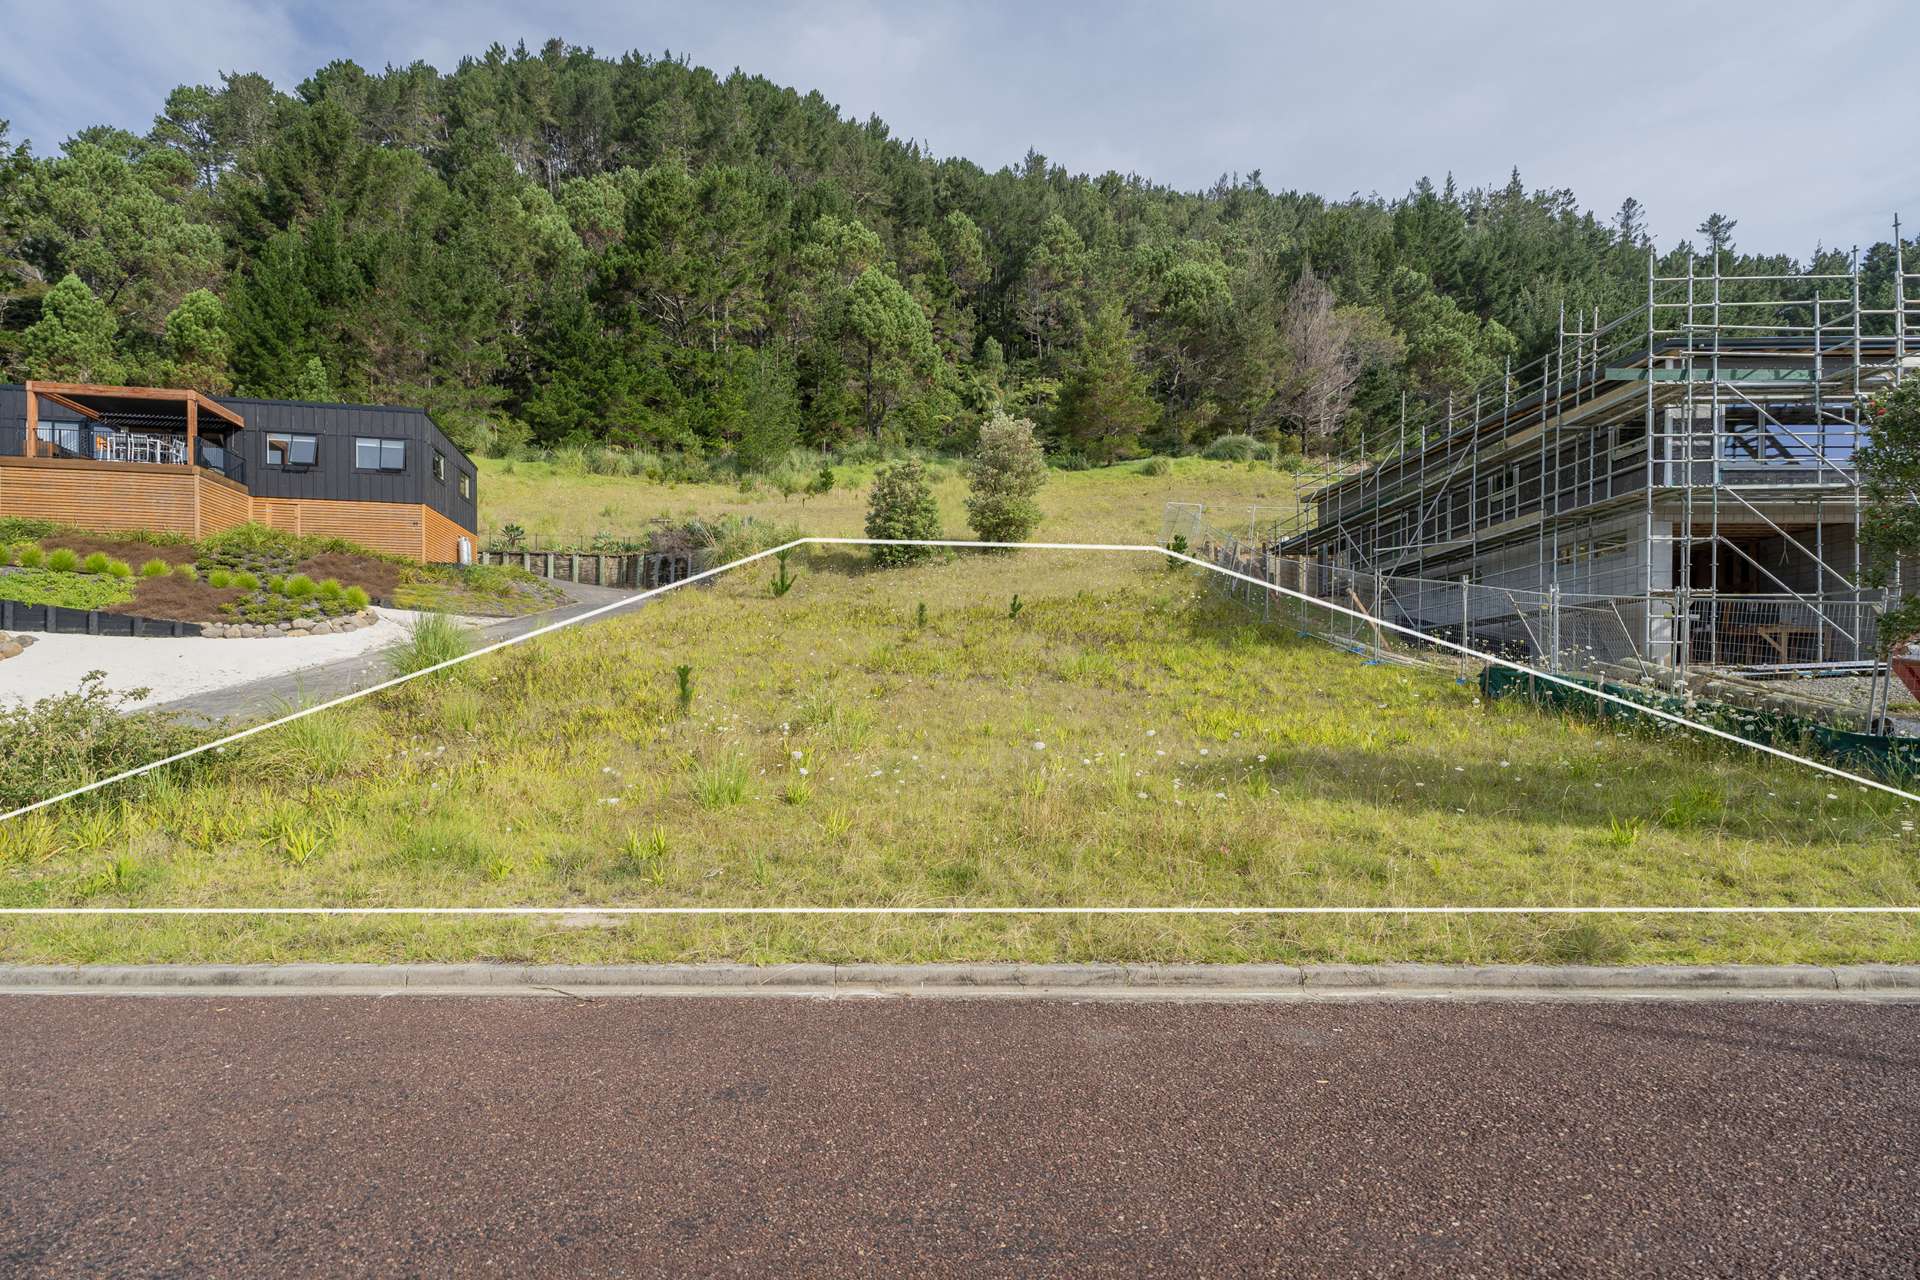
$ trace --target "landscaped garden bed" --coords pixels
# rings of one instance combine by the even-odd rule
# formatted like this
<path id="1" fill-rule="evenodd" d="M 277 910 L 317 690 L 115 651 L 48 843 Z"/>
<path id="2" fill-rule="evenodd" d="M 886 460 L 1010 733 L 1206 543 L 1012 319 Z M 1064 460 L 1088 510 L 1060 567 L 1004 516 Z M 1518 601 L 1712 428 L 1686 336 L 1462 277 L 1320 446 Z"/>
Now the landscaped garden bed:
<path id="1" fill-rule="evenodd" d="M 376 553 L 336 539 L 305 538 L 252 524 L 195 542 L 164 535 L 103 534 L 30 521 L 0 520 L 0 600 L 200 625 L 202 634 L 225 637 L 329 634 L 372 623 L 372 605 L 505 617 L 549 608 L 565 596 L 532 575 L 492 566 L 421 565 Z"/>

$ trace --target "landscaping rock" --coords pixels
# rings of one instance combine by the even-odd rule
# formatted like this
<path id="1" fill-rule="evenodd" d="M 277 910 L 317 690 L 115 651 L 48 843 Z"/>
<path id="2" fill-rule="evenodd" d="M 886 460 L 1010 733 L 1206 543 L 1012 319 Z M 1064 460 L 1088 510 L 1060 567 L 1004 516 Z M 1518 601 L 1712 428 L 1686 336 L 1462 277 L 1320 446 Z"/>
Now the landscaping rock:
<path id="1" fill-rule="evenodd" d="M 24 646 L 12 639 L 0 644 L 0 659 L 10 658 L 18 655 L 24 651 Z"/>
<path id="2" fill-rule="evenodd" d="M 19 634 L 12 637 L 14 642 L 24 647 L 30 647 L 37 642 L 37 637 L 31 634 Z"/>

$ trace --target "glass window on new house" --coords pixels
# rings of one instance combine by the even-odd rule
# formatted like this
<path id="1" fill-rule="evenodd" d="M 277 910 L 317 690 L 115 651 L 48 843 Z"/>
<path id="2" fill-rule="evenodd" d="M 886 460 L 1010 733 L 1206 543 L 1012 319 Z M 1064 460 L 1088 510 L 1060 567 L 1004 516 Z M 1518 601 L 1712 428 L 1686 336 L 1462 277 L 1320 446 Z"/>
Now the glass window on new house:
<path id="1" fill-rule="evenodd" d="M 357 470 L 398 472 L 405 470 L 405 452 L 406 440 L 360 437 L 355 439 L 355 466 Z"/>
<path id="2" fill-rule="evenodd" d="M 317 436 L 283 433 L 267 433 L 265 437 L 266 465 L 285 468 L 302 468 L 315 466 L 317 459 Z"/>
<path id="3" fill-rule="evenodd" d="M 436 482 L 444 483 L 446 479 L 446 460 L 443 454 L 436 450 L 432 456 L 432 475 Z"/>

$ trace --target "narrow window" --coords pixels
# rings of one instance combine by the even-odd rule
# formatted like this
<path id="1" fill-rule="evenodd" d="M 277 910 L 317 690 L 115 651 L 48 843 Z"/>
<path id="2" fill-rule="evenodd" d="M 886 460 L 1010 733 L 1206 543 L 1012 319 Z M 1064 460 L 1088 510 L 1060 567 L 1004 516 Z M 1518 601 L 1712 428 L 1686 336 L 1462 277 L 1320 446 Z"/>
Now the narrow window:
<path id="1" fill-rule="evenodd" d="M 444 483 L 446 479 L 446 460 L 443 454 L 436 450 L 432 456 L 432 471 L 433 477 L 437 482 Z"/>
<path id="2" fill-rule="evenodd" d="M 464 500 L 472 500 L 472 476 L 462 471 L 458 478 L 458 484 L 459 496 Z"/>

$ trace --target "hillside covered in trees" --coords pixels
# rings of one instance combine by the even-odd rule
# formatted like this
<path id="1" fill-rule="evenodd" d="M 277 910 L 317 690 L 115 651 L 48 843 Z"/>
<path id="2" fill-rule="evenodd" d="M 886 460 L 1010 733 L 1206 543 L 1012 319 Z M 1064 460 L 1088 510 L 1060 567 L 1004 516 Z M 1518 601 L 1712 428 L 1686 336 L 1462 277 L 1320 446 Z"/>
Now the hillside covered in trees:
<path id="1" fill-rule="evenodd" d="M 0 138 L 0 371 L 9 377 L 180 385 L 266 396 L 421 404 L 469 448 L 603 442 L 769 463 L 796 445 L 964 445 L 995 405 L 1037 420 L 1053 452 L 1100 460 L 1199 445 L 1228 432 L 1316 447 L 1392 420 L 1401 396 L 1459 392 L 1552 346 L 1560 305 L 1614 314 L 1643 298 L 1649 241 L 1635 201 L 1603 221 L 1562 191 L 1418 185 L 1404 197 L 1336 199 L 1268 187 L 1257 172 L 1188 194 L 1133 175 L 1078 176 L 1038 155 L 995 173 L 894 137 L 881 120 L 849 121 L 819 95 L 638 54 L 611 61 L 555 40 L 539 50 L 493 48 L 444 75 L 422 63 L 377 74 L 337 61 L 285 94 L 254 73 L 172 90 L 147 135 L 90 127 L 45 158 Z M 1716 214 L 1692 242 L 1665 250 L 1661 269 L 1685 271 L 1685 254 L 1722 253 L 1726 271 L 1834 270 L 1845 259 L 1817 253 L 1805 263 L 1738 256 L 1733 221 Z M 1868 255 L 1878 281 L 1891 275 L 1890 245 Z"/>

